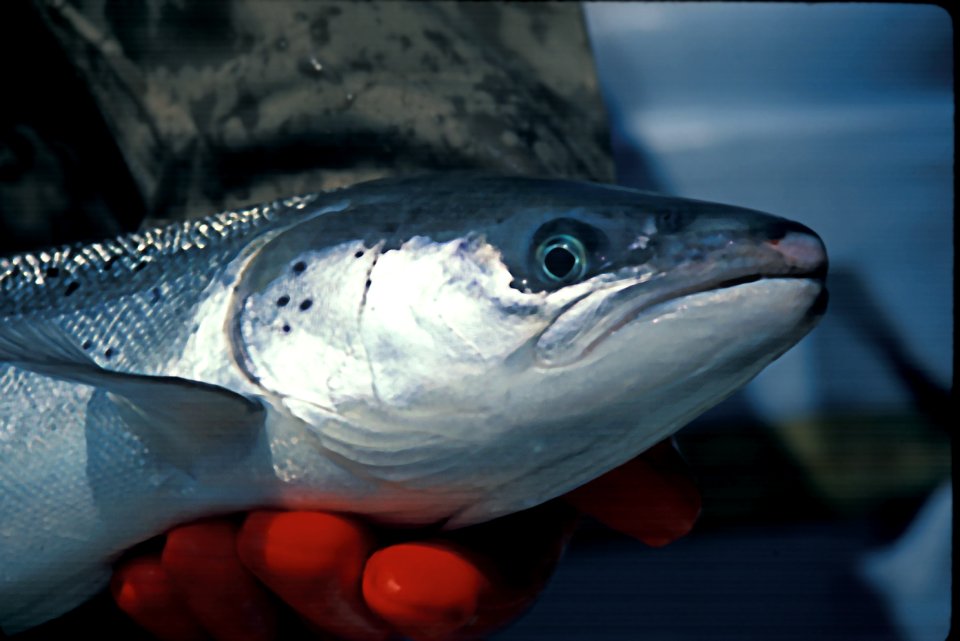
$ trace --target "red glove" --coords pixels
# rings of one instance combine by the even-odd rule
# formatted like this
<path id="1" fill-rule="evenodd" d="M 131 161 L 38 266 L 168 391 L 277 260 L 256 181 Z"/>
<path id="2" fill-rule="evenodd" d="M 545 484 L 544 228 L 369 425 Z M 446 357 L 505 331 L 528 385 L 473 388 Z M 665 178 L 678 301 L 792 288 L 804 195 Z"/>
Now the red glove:
<path id="1" fill-rule="evenodd" d="M 662 443 L 641 456 L 554 502 L 491 522 L 424 539 L 411 539 L 411 533 L 372 528 L 353 518 L 318 512 L 256 511 L 247 515 L 241 526 L 230 519 L 211 519 L 179 527 L 169 532 L 162 553 L 128 558 L 118 565 L 111 587 L 116 603 L 141 626 L 163 641 L 189 641 L 213 638 L 217 641 L 271 641 L 289 610 L 277 602 L 277 596 L 312 629 L 348 641 L 385 641 L 401 635 L 417 641 L 457 641 L 476 638 L 511 621 L 528 607 L 544 587 L 576 522 L 577 509 L 650 545 L 661 546 L 689 532 L 700 510 L 700 497 L 678 455 L 669 443 Z"/>

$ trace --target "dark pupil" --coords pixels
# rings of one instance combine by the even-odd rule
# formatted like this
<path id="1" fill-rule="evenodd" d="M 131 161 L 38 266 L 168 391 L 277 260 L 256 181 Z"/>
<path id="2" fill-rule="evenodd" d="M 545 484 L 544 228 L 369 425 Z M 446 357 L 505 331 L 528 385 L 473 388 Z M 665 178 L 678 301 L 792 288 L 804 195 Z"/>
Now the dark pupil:
<path id="1" fill-rule="evenodd" d="M 544 266 L 547 271 L 555 277 L 559 279 L 565 278 L 574 269 L 576 262 L 576 258 L 570 250 L 564 247 L 554 247 L 548 251 L 544 257 Z"/>

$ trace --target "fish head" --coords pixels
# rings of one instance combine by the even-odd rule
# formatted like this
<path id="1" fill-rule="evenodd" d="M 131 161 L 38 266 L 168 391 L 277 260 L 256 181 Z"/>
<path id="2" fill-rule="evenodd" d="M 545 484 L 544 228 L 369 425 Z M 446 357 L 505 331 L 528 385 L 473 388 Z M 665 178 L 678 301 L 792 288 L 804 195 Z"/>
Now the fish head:
<path id="1" fill-rule="evenodd" d="M 450 526 L 473 523 L 536 505 L 586 482 L 641 453 L 735 391 L 806 334 L 825 311 L 826 252 L 818 236 L 800 224 L 751 210 L 586 183 L 522 178 L 470 178 L 388 181 L 354 196 L 346 211 L 314 217 L 278 235 L 252 260 L 238 299 L 235 334 L 243 366 L 257 383 L 281 399 L 287 409 L 311 426 L 323 447 L 361 474 L 443 505 Z"/>

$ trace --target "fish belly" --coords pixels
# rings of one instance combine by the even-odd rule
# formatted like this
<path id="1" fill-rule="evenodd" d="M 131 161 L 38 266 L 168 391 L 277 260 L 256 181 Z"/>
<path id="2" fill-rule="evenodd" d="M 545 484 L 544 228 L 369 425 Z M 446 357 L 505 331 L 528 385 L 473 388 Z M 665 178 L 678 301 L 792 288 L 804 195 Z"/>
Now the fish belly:
<path id="1" fill-rule="evenodd" d="M 204 489 L 188 473 L 159 461 L 126 427 L 106 391 L 88 386 L 65 382 L 0 363 L 0 628 L 7 634 L 26 629 L 71 610 L 107 585 L 111 563 L 121 551 L 178 523 L 206 513 L 230 510 L 237 497 L 220 497 Z"/>

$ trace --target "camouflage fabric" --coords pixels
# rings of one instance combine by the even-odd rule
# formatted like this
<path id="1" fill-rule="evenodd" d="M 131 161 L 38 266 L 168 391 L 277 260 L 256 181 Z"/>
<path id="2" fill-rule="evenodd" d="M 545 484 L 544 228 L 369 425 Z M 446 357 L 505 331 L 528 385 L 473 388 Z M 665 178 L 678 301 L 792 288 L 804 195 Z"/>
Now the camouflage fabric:
<path id="1" fill-rule="evenodd" d="M 333 187 L 381 175 L 439 169 L 477 168 L 516 173 L 613 181 L 605 112 L 600 98 L 580 7 L 574 3 L 344 3 L 281 1 L 190 2 L 182 0 L 35 0 L 30 15 L 54 38 L 102 121 L 104 155 L 116 154 L 122 167 L 114 182 L 130 181 L 128 201 L 143 209 L 140 218 L 179 218 L 297 193 Z M 94 217 L 114 216 L 115 223 L 91 220 L 90 229 L 118 232 L 138 216 L 114 214 L 108 202 L 86 203 L 49 187 L 63 182 L 55 153 L 34 154 L 51 165 L 34 181 L 22 179 L 0 204 L 4 223 L 16 228 L 9 205 Z M 43 151 L 49 135 L 20 122 L 12 139 Z M 16 216 L 31 221 L 22 208 Z"/>

